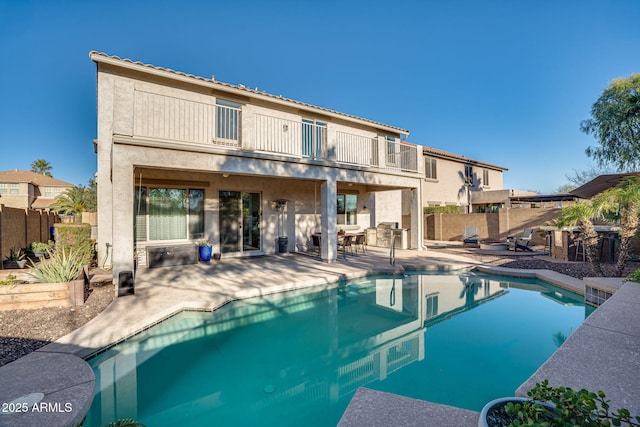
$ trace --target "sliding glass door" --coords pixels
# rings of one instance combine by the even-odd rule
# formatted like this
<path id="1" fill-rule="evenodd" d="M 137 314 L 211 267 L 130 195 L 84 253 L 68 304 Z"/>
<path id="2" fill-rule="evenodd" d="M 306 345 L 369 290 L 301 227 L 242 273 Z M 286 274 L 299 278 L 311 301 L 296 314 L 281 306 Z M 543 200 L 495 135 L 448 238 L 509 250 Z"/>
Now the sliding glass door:
<path id="1" fill-rule="evenodd" d="M 260 228 L 261 216 L 261 212 L 260 193 L 243 192 L 235 191 L 219 191 L 219 224 L 221 252 L 226 253 L 256 251 L 261 250 L 261 232 Z"/>

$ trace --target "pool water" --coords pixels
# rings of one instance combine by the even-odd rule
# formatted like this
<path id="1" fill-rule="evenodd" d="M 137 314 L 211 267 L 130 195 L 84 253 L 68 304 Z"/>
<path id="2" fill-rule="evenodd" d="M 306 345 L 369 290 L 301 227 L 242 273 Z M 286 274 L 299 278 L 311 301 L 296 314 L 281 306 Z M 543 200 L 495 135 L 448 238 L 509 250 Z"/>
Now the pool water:
<path id="1" fill-rule="evenodd" d="M 375 276 L 317 289 L 283 293 L 231 303 L 213 312 L 183 312 L 110 349 L 89 360 L 96 376 L 96 394 L 84 426 L 97 426 L 117 419 L 133 418 L 149 426 L 258 426 L 335 426 L 359 386 L 479 411 L 487 401 L 512 394 L 559 346 L 568 335 L 579 326 L 592 309 L 584 305 L 582 297 L 539 281 L 473 274 L 418 274 L 399 276 Z"/>

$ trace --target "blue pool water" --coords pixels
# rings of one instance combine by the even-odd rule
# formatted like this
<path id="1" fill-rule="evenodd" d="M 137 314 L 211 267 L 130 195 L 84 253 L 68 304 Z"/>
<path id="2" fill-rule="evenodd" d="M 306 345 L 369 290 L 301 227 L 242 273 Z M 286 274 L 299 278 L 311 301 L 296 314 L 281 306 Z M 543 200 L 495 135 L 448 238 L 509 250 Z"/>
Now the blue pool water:
<path id="1" fill-rule="evenodd" d="M 338 284 L 327 288 L 283 293 L 231 303 L 214 312 L 183 312 L 118 345 L 89 360 L 96 376 L 96 395 L 84 426 L 96 426 L 121 418 L 133 418 L 149 426 L 245 426 L 335 426 L 357 388 L 361 386 L 478 411 L 493 398 L 511 395 L 557 348 L 592 310 L 582 304 L 583 297 L 537 281 L 466 273 L 462 274 L 413 274 L 402 276 L 376 276 Z"/>

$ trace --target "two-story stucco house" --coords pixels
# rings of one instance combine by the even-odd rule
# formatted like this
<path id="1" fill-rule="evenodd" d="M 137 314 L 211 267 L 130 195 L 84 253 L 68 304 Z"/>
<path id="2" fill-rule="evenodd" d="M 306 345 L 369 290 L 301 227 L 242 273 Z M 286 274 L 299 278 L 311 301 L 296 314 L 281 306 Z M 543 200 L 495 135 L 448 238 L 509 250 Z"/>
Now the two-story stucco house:
<path id="1" fill-rule="evenodd" d="M 134 256 L 142 266 L 147 262 L 150 249 L 170 245 L 191 246 L 200 239 L 208 239 L 223 257 L 274 253 L 278 251 L 278 237 L 287 236 L 288 251 L 304 251 L 310 246 L 312 233 L 322 233 L 320 257 L 329 263 L 337 259 L 337 232 L 344 227 L 364 229 L 385 221 L 402 223 L 410 229 L 411 247 L 420 248 L 422 232 L 422 188 L 424 173 L 421 147 L 404 141 L 409 132 L 404 129 L 251 89 L 95 52 L 89 56 L 97 65 L 97 119 L 98 257 L 113 267 L 114 281 L 121 271 L 133 270 Z"/>
<path id="2" fill-rule="evenodd" d="M 32 171 L 16 170 L 4 171 L 0 172 L 0 203 L 8 207 L 35 209 L 47 209 L 55 201 L 57 197 L 73 187 L 73 184 L 41 174 Z"/>
<path id="3" fill-rule="evenodd" d="M 425 182 L 423 186 L 423 200 L 424 206 L 461 206 L 463 212 L 470 212 L 471 206 L 484 203 L 479 198 L 476 204 L 473 197 L 485 193 L 492 193 L 503 189 L 503 173 L 507 168 L 484 162 L 430 147 L 423 147 L 425 174 Z"/>

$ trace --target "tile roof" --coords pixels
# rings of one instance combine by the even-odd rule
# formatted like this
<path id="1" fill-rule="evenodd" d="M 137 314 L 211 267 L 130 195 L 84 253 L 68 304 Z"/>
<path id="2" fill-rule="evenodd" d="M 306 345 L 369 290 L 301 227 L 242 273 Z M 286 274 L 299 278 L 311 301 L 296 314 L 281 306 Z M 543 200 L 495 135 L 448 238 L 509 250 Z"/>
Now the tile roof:
<path id="1" fill-rule="evenodd" d="M 474 165 L 483 166 L 492 169 L 506 171 L 508 170 L 508 168 L 484 162 L 453 153 L 431 147 L 423 146 L 423 153 L 426 155 L 432 155 L 437 157 L 441 157 Z"/>
<path id="2" fill-rule="evenodd" d="M 32 183 L 39 186 L 66 187 L 73 187 L 74 185 L 67 182 L 31 171 L 27 171 L 15 169 L 16 170 L 4 171 L 0 171 L 0 182 L 12 182 L 16 183 L 25 182 Z"/>
<path id="3" fill-rule="evenodd" d="M 273 95 L 263 91 L 249 88 L 241 84 L 235 85 L 219 81 L 214 78 L 206 78 L 178 71 L 168 68 L 161 67 L 129 59 L 107 54 L 103 52 L 91 51 L 88 56 L 95 62 L 106 62 L 101 59 L 106 59 L 128 64 L 132 64 L 153 70 L 165 72 L 175 75 L 185 77 L 207 83 L 211 85 L 248 92 L 254 96 L 262 97 L 294 104 L 299 107 L 317 110 L 327 113 L 344 117 L 350 119 L 366 122 L 377 127 L 382 127 L 394 130 L 400 134 L 409 134 L 409 130 L 404 129 L 367 119 L 326 108 L 283 97 L 282 95 Z"/>

